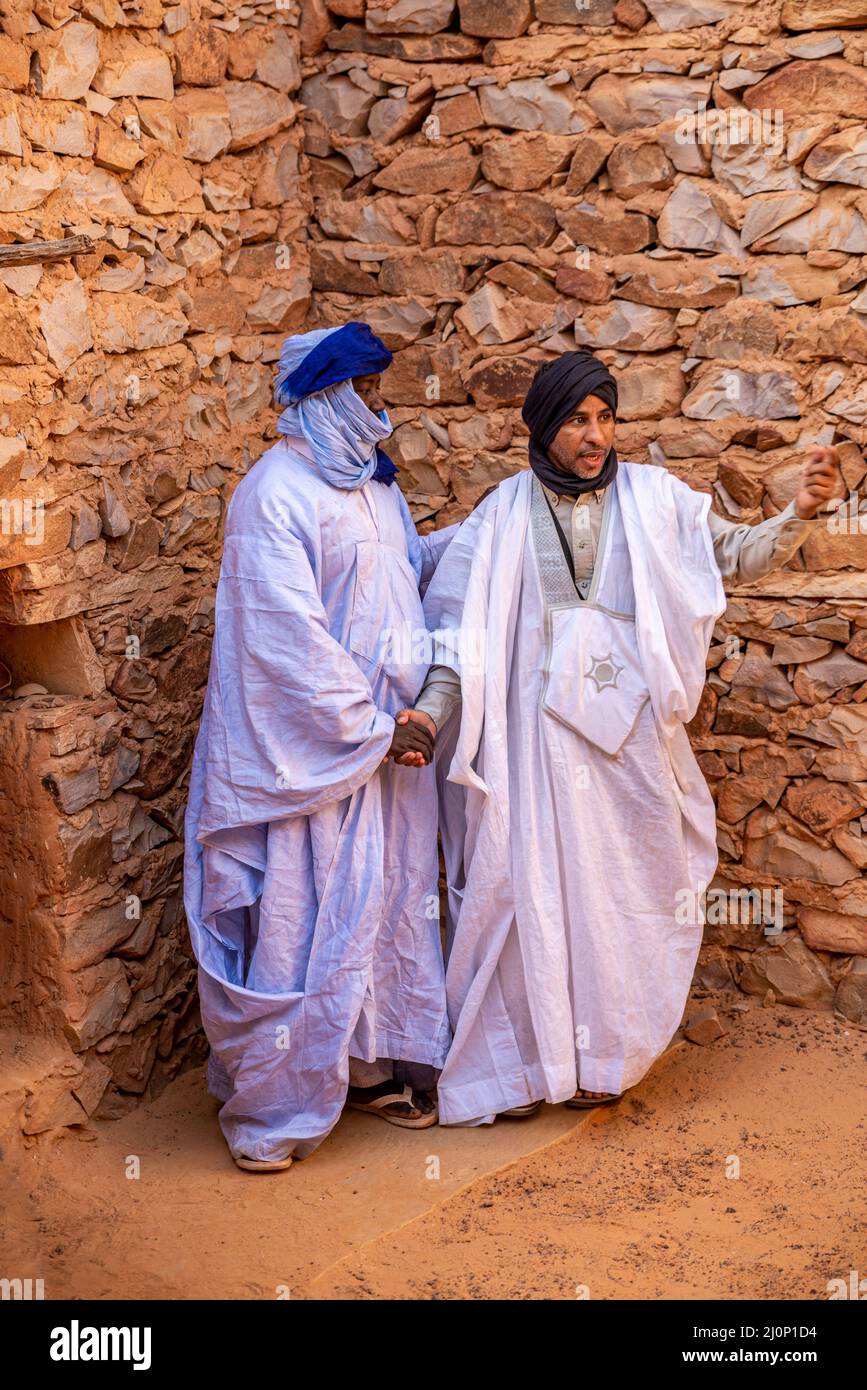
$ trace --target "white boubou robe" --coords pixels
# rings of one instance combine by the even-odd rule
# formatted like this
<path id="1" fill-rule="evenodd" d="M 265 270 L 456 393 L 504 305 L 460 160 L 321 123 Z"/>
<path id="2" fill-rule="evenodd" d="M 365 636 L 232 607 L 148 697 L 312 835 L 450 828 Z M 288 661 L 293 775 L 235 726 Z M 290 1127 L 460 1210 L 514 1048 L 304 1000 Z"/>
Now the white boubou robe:
<path id="1" fill-rule="evenodd" d="M 437 756 L 449 904 L 448 1005 L 455 1038 L 437 1089 L 442 1124 L 489 1123 L 498 1112 L 542 1098 L 560 1103 L 580 1088 L 616 1094 L 640 1081 L 679 1027 L 701 940 L 702 923 L 675 915 L 681 889 L 700 896 L 716 869 L 715 808 L 682 725 L 694 715 L 704 686 L 706 653 L 725 598 L 707 519 L 710 501 L 660 467 L 621 462 L 606 499 L 599 555 L 587 601 L 577 595 L 544 494 L 530 471 L 506 480 L 471 514 L 444 556 L 424 599 L 428 626 L 436 635 L 435 660 L 460 672 L 462 707 L 442 730 Z"/>
<path id="2" fill-rule="evenodd" d="M 310 1154 L 335 1125 L 345 1101 L 349 1060 L 400 1059 L 439 1068 L 449 1043 L 439 926 L 435 771 L 385 764 L 398 709 L 414 703 L 428 667 L 420 593 L 451 533 L 419 538 L 399 488 L 370 481 L 356 490 L 335 488 L 322 477 L 304 440 L 286 438 L 267 451 L 237 487 L 229 512 L 216 604 L 216 628 L 205 704 L 193 762 L 186 826 L 185 904 L 196 958 L 203 1023 L 211 1046 L 209 1088 L 224 1101 L 219 1120 L 233 1155 L 265 1160 Z"/>

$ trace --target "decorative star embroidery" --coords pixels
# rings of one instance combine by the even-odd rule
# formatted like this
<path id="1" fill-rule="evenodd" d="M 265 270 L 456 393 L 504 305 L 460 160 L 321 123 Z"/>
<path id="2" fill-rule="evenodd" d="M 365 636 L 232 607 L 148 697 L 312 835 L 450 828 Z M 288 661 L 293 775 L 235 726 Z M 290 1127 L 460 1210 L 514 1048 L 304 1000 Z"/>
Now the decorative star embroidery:
<path id="1" fill-rule="evenodd" d="M 591 667 L 584 674 L 595 682 L 598 692 L 609 686 L 616 687 L 618 677 L 624 668 L 616 663 L 609 652 L 607 656 L 600 658 L 591 655 Z"/>

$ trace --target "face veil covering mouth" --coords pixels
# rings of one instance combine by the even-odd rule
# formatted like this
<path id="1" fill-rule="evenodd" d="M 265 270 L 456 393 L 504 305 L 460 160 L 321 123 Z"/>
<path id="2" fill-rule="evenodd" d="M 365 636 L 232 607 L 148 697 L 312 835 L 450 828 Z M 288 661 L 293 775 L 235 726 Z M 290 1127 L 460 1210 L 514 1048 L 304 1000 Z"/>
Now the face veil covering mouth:
<path id="1" fill-rule="evenodd" d="M 366 323 L 353 321 L 336 328 L 320 329 L 287 338 L 282 346 L 274 392 L 275 403 L 284 408 L 277 425 L 279 434 L 303 436 L 312 450 L 316 466 L 327 481 L 338 488 L 355 489 L 372 479 L 391 486 L 398 470 L 378 443 L 394 431 L 386 410 L 373 413 L 352 387 L 352 378 L 383 371 L 392 362 L 392 354 Z"/>
<path id="2" fill-rule="evenodd" d="M 522 407 L 522 416 L 530 432 L 528 449 L 530 466 L 545 486 L 561 495 L 576 496 L 611 484 L 617 472 L 617 455 L 613 446 L 609 449 L 599 473 L 589 478 L 582 478 L 557 468 L 546 452 L 561 427 L 580 406 L 585 397 L 592 394 L 603 400 L 616 413 L 618 394 L 616 381 L 603 362 L 587 351 L 565 352 L 559 357 L 542 365 L 536 373 Z"/>

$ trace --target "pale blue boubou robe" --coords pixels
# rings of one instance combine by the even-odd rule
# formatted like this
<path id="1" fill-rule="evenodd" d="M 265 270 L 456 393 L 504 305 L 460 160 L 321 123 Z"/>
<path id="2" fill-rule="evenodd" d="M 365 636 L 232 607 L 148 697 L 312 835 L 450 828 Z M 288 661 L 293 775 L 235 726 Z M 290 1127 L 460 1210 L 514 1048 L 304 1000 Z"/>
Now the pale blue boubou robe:
<path id="1" fill-rule="evenodd" d="M 413 705 L 428 668 L 420 594 L 452 532 L 419 538 L 400 490 L 372 480 L 352 489 L 333 486 L 321 476 L 307 441 L 293 436 L 273 445 L 240 483 L 230 505 L 217 597 L 216 628 L 206 700 L 192 768 L 187 823 L 186 906 L 199 975 L 202 1016 L 211 1047 L 209 1086 L 224 1102 L 219 1120 L 232 1153 L 262 1160 L 307 1155 L 329 1134 L 345 1103 L 349 1054 L 369 1062 L 390 1057 L 441 1068 L 449 1043 L 437 901 L 436 798 L 434 769 L 384 765 L 399 708 Z"/>

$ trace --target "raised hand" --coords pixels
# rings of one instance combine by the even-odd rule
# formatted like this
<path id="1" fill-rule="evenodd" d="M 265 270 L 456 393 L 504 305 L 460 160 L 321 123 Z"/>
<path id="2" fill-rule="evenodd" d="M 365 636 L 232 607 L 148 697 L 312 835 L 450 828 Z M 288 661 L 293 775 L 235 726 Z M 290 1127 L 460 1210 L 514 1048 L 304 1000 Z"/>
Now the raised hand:
<path id="1" fill-rule="evenodd" d="M 801 480 L 801 486 L 795 501 L 795 510 L 800 519 L 812 519 L 822 503 L 836 497 L 847 497 L 847 490 L 840 466 L 838 450 L 832 446 L 816 446 L 809 452 Z"/>

